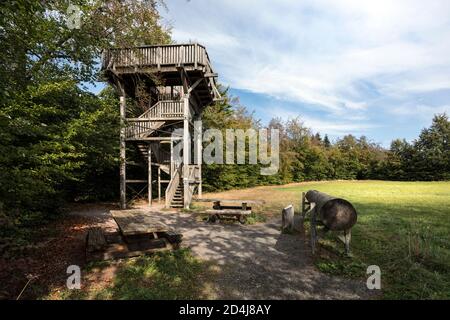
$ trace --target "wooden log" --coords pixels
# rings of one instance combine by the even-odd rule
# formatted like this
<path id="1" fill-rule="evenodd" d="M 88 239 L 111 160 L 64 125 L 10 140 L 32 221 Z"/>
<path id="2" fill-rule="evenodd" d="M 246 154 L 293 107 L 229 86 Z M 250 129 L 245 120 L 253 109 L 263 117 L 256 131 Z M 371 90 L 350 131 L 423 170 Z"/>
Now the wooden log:
<path id="1" fill-rule="evenodd" d="M 290 205 L 282 210 L 282 230 L 284 230 L 293 231 L 294 227 L 294 209 L 292 205 Z"/>
<path id="2" fill-rule="evenodd" d="M 351 203 L 343 199 L 334 197 L 324 193 L 315 190 L 311 190 L 306 193 L 305 197 L 308 202 L 314 204 L 314 209 L 316 212 L 316 218 L 326 226 L 329 230 L 340 231 L 349 230 L 357 222 L 357 212 Z"/>
<path id="3" fill-rule="evenodd" d="M 106 247 L 107 243 L 103 232 L 101 228 L 99 227 L 93 227 L 88 230 L 87 239 L 87 248 L 86 248 L 89 253 L 102 250 Z"/>

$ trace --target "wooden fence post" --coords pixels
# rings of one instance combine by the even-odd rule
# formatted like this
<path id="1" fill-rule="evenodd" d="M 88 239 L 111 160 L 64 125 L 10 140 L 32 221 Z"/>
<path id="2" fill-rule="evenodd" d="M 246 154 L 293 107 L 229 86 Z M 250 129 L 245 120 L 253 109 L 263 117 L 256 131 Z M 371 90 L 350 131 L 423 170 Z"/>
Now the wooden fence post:
<path id="1" fill-rule="evenodd" d="M 294 207 L 291 205 L 282 210 L 282 230 L 284 231 L 288 231 L 292 232 L 294 228 Z"/>

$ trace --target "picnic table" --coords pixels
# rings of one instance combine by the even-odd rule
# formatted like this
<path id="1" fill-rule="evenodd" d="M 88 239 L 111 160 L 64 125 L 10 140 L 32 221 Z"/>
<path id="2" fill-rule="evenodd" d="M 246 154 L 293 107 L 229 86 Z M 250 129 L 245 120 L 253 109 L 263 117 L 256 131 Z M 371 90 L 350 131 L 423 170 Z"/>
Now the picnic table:
<path id="1" fill-rule="evenodd" d="M 120 231 L 125 237 L 158 233 L 171 231 L 169 227 L 160 221 L 160 220 L 156 215 L 151 215 L 141 210 L 137 209 L 130 209 L 128 210 L 110 210 L 111 214 L 119 227 Z"/>
<path id="2" fill-rule="evenodd" d="M 234 219 L 238 221 L 243 224 L 247 221 L 247 216 L 252 213 L 252 209 L 250 205 L 254 204 L 256 205 L 265 203 L 264 201 L 258 200 L 219 199 L 218 199 L 193 199 L 194 202 L 213 202 L 213 208 L 205 210 L 205 213 L 208 214 L 208 221 L 213 223 L 222 219 Z M 226 203 L 226 205 L 223 204 Z"/>
<path id="3" fill-rule="evenodd" d="M 170 250 L 178 248 L 182 240 L 182 235 L 160 221 L 159 217 L 144 210 L 133 209 L 127 210 L 111 210 L 110 212 L 119 227 L 119 231 L 115 232 L 105 232 L 102 228 L 98 227 L 90 228 L 87 233 L 86 240 L 86 256 L 89 261 L 98 260 L 105 260 L 126 258 L 150 254 L 157 252 Z"/>

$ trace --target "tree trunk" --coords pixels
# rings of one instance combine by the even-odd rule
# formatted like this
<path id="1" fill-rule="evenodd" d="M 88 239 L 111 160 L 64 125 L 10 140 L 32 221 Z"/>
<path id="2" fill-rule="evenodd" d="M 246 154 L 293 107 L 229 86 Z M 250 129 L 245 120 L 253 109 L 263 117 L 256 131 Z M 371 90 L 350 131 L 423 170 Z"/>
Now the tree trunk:
<path id="1" fill-rule="evenodd" d="M 357 222 L 357 212 L 351 203 L 346 200 L 334 197 L 324 193 L 315 190 L 311 190 L 306 193 L 306 198 L 309 203 L 314 203 L 317 214 L 317 219 L 321 221 L 329 230 L 340 231 L 348 230 Z"/>

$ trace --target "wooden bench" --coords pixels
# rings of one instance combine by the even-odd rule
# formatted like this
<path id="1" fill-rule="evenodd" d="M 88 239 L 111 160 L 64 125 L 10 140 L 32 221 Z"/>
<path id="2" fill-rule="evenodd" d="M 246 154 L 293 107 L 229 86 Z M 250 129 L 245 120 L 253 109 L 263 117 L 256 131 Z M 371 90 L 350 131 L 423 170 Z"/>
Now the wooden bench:
<path id="1" fill-rule="evenodd" d="M 251 214 L 251 210 L 247 210 L 227 209 L 211 209 L 204 211 L 209 215 L 208 220 L 208 221 L 214 223 L 222 219 L 235 219 L 241 223 L 243 224 L 246 222 L 247 216 Z"/>
<path id="2" fill-rule="evenodd" d="M 208 214 L 208 221 L 213 223 L 222 219 L 234 219 L 238 221 L 243 224 L 246 222 L 247 216 L 252 213 L 251 208 L 248 204 L 263 204 L 265 201 L 251 200 L 222 199 L 195 199 L 192 201 L 199 202 L 213 202 L 213 209 L 206 210 L 205 213 Z M 223 205 L 223 203 L 229 203 L 233 205 Z"/>

